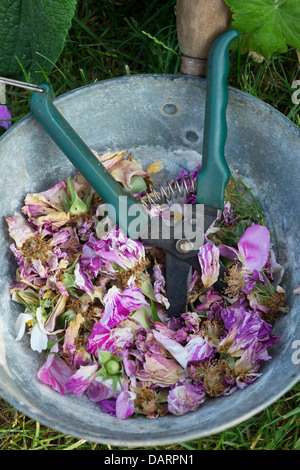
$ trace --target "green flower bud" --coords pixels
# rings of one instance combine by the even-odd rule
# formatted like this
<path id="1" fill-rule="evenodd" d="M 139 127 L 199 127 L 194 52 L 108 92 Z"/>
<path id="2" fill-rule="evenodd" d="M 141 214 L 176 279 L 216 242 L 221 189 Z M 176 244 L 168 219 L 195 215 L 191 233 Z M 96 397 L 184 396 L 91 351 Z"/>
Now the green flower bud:
<path id="1" fill-rule="evenodd" d="M 106 370 L 109 375 L 114 375 L 118 374 L 121 370 L 121 366 L 119 362 L 115 360 L 111 359 L 105 365 Z"/>

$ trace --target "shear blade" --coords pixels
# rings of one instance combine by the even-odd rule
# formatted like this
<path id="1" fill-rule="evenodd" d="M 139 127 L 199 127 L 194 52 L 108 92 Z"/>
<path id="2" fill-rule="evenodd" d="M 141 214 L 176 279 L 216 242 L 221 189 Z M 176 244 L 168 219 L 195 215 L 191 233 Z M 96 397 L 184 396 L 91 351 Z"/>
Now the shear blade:
<path id="1" fill-rule="evenodd" d="M 186 308 L 188 301 L 188 295 L 191 276 L 191 272 L 192 266 L 185 261 L 180 260 L 179 258 L 169 252 L 166 252 L 166 289 L 167 295 L 170 305 L 168 312 L 168 317 L 179 317 L 181 314 L 186 312 Z"/>

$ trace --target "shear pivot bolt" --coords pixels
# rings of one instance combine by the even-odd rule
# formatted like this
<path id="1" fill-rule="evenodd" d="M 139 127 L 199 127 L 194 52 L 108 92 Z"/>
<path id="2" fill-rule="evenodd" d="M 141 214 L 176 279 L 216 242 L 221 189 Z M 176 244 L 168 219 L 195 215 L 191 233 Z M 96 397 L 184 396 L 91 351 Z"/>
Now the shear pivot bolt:
<path id="1" fill-rule="evenodd" d="M 183 240 L 178 240 L 176 244 L 176 248 L 178 252 L 185 254 L 191 252 L 193 248 L 193 243 L 186 239 L 181 239 Z"/>

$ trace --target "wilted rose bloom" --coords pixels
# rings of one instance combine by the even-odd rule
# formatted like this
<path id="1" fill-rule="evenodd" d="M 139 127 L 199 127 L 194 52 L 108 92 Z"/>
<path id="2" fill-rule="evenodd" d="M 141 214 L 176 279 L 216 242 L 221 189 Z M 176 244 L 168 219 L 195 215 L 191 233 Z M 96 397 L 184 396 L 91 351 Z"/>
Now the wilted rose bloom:
<path id="1" fill-rule="evenodd" d="M 63 351 L 68 357 L 69 362 L 73 368 L 74 367 L 82 365 L 86 365 L 91 362 L 91 357 L 89 353 L 83 345 L 76 345 L 76 343 L 81 326 L 84 324 L 84 317 L 79 313 L 77 313 L 74 319 L 70 321 L 70 322 L 65 331 L 63 346 Z"/>
<path id="2" fill-rule="evenodd" d="M 50 189 L 40 193 L 31 193 L 26 195 L 25 200 L 25 205 L 22 209 L 22 211 L 40 232 L 45 231 L 46 233 L 53 234 L 58 228 L 67 223 L 70 219 L 70 215 L 64 208 L 63 199 L 66 193 L 67 184 L 65 180 L 58 183 Z"/>
<path id="3" fill-rule="evenodd" d="M 197 410 L 201 403 L 203 403 L 205 399 L 205 392 L 200 388 L 191 384 L 185 384 L 174 387 L 169 393 L 168 398 L 168 408 L 169 412 L 175 415 L 179 416 Z"/>
<path id="4" fill-rule="evenodd" d="M 215 349 L 212 345 L 210 345 L 202 336 L 198 335 L 197 336 L 189 340 L 185 347 L 187 354 L 187 359 L 188 363 L 197 361 L 198 362 L 204 362 L 210 358 L 213 354 Z"/>
<path id="5" fill-rule="evenodd" d="M 92 331 L 88 339 L 86 348 L 88 352 L 92 354 L 96 357 L 98 357 L 98 351 L 108 351 L 114 353 L 120 352 L 125 355 L 126 350 L 133 345 L 134 335 L 133 337 L 133 332 L 130 328 L 126 327 L 116 327 L 111 329 L 105 326 L 100 323 L 94 323 Z"/>
<path id="6" fill-rule="evenodd" d="M 234 367 L 234 371 L 236 378 L 236 383 L 238 387 L 242 389 L 244 388 L 258 378 L 262 374 L 258 373 L 262 361 L 267 361 L 271 359 L 271 356 L 269 355 L 267 350 L 257 337 L 255 338 L 247 349 L 243 352 L 241 356 L 235 363 Z"/>
<path id="7" fill-rule="evenodd" d="M 161 267 L 157 264 L 156 263 L 153 267 L 154 290 L 156 300 L 163 305 L 168 309 L 170 305 L 169 301 L 166 296 L 165 285 L 165 278 L 162 272 L 162 271 Z"/>
<path id="8" fill-rule="evenodd" d="M 100 270 L 102 273 L 113 274 L 118 271 L 118 267 L 126 270 L 130 270 L 141 263 L 145 258 L 145 253 L 144 246 L 139 241 L 128 238 L 121 230 L 114 228 L 107 233 L 104 237 L 99 240 L 94 237 L 94 235 L 91 235 L 88 242 L 84 244 L 80 261 L 81 265 L 90 271 L 96 277 Z"/>
<path id="9" fill-rule="evenodd" d="M 57 232 L 53 237 L 46 239 L 39 235 L 37 236 L 28 237 L 25 243 L 23 241 L 20 249 L 13 243 L 10 248 L 14 254 L 20 268 L 19 273 L 20 280 L 40 287 L 44 286 L 55 291 L 57 287 L 61 294 L 68 295 L 67 290 L 62 281 L 57 278 L 57 274 L 63 269 L 67 268 L 69 264 L 69 256 L 73 254 L 78 248 L 78 240 L 76 235 L 71 227 L 66 227 Z M 16 234 L 16 240 L 21 243 L 20 238 Z"/>
<path id="10" fill-rule="evenodd" d="M 195 311 L 199 313 L 206 311 L 204 310 L 208 310 L 207 315 L 208 319 L 210 319 L 211 313 L 209 312 L 213 311 L 213 319 L 218 320 L 217 315 L 218 317 L 217 311 L 215 314 L 215 311 L 225 307 L 225 304 L 223 299 L 221 295 L 211 287 L 205 294 L 201 299 L 201 303 L 196 306 Z"/>
<path id="11" fill-rule="evenodd" d="M 108 291 L 103 300 L 105 306 L 104 313 L 100 321 L 101 324 L 107 327 L 111 328 L 127 318 L 130 313 L 139 309 L 140 308 L 149 304 L 146 300 L 140 289 L 136 287 L 126 287 L 123 291 L 114 285 Z"/>
<path id="12" fill-rule="evenodd" d="M 103 155 L 99 155 L 95 150 L 93 152 L 99 160 L 117 181 L 123 185 L 127 190 L 132 190 L 132 182 L 134 178 L 138 176 L 146 178 L 147 174 L 135 160 L 131 158 L 126 159 L 124 156 L 127 152 L 126 151 L 116 152 L 107 152 Z"/>
<path id="13" fill-rule="evenodd" d="M 146 353 L 144 356 L 144 362 L 139 363 L 139 367 L 136 372 L 136 376 L 139 380 L 144 381 L 149 381 L 155 384 L 159 384 L 170 385 L 177 383 L 183 371 L 182 367 L 179 364 L 175 359 L 170 359 L 158 353 Z"/>
<path id="14" fill-rule="evenodd" d="M 257 312 L 247 310 L 242 307 L 241 308 L 229 309 L 225 309 L 222 316 L 227 334 L 220 342 L 219 345 L 218 350 L 230 355 L 233 357 L 240 357 L 246 349 L 250 346 L 253 341 L 258 340 L 261 347 L 258 353 L 261 355 L 262 350 L 265 350 L 277 342 L 280 337 L 272 335 L 272 326 L 263 320 Z"/>

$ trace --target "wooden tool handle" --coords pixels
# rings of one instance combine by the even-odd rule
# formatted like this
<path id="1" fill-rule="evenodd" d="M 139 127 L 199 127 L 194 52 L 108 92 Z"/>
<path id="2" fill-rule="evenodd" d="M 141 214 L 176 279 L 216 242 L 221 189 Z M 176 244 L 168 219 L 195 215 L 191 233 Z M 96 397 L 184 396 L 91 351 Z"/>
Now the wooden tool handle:
<path id="1" fill-rule="evenodd" d="M 231 22 L 231 12 L 229 8 L 223 0 L 177 0 L 176 7 L 176 16 L 178 43 L 182 54 L 180 72 L 187 75 L 206 77 L 206 64 L 209 50 L 215 40 L 223 33 L 228 30 Z"/>

